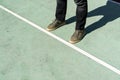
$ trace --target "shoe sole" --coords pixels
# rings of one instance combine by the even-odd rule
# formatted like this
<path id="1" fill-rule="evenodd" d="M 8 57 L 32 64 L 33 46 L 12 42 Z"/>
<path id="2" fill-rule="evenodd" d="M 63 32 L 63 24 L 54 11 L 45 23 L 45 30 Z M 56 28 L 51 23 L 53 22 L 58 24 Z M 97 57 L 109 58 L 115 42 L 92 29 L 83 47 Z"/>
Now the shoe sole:
<path id="1" fill-rule="evenodd" d="M 58 27 L 50 29 L 49 28 L 45 29 L 48 31 L 52 31 L 56 30 L 56 29 L 61 27 L 62 26 L 66 24 L 66 22 L 63 22 L 63 23 L 58 26 Z"/>
<path id="2" fill-rule="evenodd" d="M 82 40 L 72 41 L 70 39 L 69 43 L 74 44 L 80 42 Z"/>

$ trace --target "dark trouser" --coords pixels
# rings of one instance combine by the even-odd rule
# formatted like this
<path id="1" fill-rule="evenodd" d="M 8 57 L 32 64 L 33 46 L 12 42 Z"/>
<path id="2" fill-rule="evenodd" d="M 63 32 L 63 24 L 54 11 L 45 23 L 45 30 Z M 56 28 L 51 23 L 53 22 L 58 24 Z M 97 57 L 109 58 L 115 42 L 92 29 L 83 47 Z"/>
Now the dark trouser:
<path id="1" fill-rule="evenodd" d="M 83 30 L 86 22 L 87 12 L 87 0 L 74 0 L 74 2 L 75 2 L 77 6 L 76 13 L 76 28 L 74 29 L 79 30 Z M 67 6 L 67 0 L 57 0 L 56 14 L 56 19 L 60 20 L 61 21 L 65 21 L 66 12 Z"/>

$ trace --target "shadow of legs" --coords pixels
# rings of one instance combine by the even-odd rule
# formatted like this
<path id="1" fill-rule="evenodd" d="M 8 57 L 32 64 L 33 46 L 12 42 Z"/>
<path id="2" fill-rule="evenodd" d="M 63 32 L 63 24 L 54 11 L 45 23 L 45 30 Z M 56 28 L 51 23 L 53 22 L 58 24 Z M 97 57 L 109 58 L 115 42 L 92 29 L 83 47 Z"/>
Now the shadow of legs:
<path id="1" fill-rule="evenodd" d="M 66 24 L 70 24 L 76 21 L 76 16 L 74 16 L 66 20 Z"/>

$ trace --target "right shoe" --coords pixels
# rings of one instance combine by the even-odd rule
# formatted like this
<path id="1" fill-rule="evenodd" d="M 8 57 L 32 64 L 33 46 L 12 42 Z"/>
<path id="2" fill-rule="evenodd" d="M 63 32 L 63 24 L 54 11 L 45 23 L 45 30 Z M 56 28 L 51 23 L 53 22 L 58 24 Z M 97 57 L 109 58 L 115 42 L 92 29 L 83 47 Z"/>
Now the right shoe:
<path id="1" fill-rule="evenodd" d="M 71 37 L 71 38 L 69 42 L 73 44 L 77 43 L 82 40 L 85 35 L 85 30 L 75 30 L 75 31 Z"/>
<path id="2" fill-rule="evenodd" d="M 56 19 L 50 24 L 49 25 L 47 28 L 47 31 L 51 31 L 55 30 L 60 27 L 66 24 L 64 20 L 63 22 Z"/>

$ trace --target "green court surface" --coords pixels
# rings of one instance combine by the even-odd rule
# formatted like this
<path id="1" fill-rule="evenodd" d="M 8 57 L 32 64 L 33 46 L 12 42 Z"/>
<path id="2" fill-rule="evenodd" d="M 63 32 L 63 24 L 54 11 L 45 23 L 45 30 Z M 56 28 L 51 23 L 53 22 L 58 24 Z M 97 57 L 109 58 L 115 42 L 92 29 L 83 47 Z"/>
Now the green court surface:
<path id="1" fill-rule="evenodd" d="M 73 45 L 78 48 L 83 50 L 105 62 L 112 66 L 119 71 L 117 72 L 119 73 L 113 72 L 116 70 L 111 70 L 88 57 L 70 47 L 69 45 L 67 46 L 61 42 L 48 35 L 40 30 L 37 29 L 30 25 L 24 21 L 19 19 L 10 13 L 6 12 L 4 9 L 0 8 L 0 80 L 108 80 L 120 80 L 120 30 L 120 15 L 119 13 L 120 9 L 120 5 L 109 2 L 106 0 L 102 0 L 98 1 L 94 0 L 89 0 L 91 1 L 88 1 L 89 10 L 88 15 L 86 26 L 87 34 L 84 39 L 80 42 Z M 3 6 L 17 14 L 36 24 L 44 29 L 46 29 L 47 25 L 54 20 L 54 15 L 56 3 L 56 0 L 43 0 L 45 1 L 37 0 L 0 0 L 0 5 Z M 68 0 L 68 8 L 66 18 L 68 24 L 50 33 L 54 34 L 59 37 L 66 41 L 68 41 L 74 31 L 75 21 L 75 7 L 76 7 L 73 1 L 74 0 Z"/>

